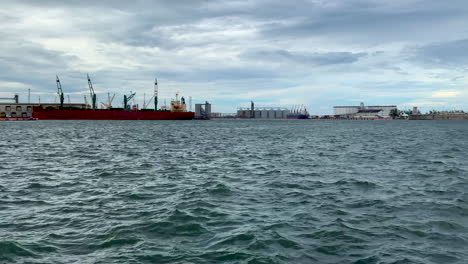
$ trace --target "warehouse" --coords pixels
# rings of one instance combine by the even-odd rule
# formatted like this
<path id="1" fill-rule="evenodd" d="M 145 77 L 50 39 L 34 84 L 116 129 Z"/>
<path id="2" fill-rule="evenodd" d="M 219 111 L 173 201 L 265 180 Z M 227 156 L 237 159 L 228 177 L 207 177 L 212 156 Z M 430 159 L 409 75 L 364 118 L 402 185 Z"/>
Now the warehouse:
<path id="1" fill-rule="evenodd" d="M 38 106 L 40 105 L 45 108 L 59 108 L 60 104 L 47 103 L 43 104 L 23 103 L 0 103 L 0 118 L 15 118 L 19 117 L 24 118 L 28 118 L 32 117 L 33 111 L 33 106 Z M 84 109 L 88 105 L 82 104 L 64 104 L 64 107 L 70 107 Z"/>
<path id="2" fill-rule="evenodd" d="M 358 106 L 334 106 L 334 116 L 340 118 L 390 118 L 390 113 L 392 109 L 396 109 L 398 107 L 395 105 L 371 106 L 365 106 L 363 102 Z"/>

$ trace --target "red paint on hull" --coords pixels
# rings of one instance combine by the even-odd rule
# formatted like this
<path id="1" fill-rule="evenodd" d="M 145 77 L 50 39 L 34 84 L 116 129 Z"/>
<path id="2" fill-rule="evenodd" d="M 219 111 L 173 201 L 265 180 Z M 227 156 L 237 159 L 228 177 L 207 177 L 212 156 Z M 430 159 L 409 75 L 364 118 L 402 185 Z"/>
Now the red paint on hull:
<path id="1" fill-rule="evenodd" d="M 120 110 L 102 110 L 80 109 L 45 109 L 39 106 L 37 107 L 33 107 L 33 117 L 42 120 L 190 120 L 194 118 L 194 112 L 176 112 L 154 111 L 142 111 Z"/>

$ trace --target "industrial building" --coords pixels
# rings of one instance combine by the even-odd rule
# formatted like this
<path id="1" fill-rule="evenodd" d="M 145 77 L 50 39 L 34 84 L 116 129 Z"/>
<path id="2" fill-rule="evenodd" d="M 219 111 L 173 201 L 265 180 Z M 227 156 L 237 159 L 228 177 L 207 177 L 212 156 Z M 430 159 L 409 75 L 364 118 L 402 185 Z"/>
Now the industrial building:
<path id="1" fill-rule="evenodd" d="M 19 117 L 24 118 L 31 118 L 33 111 L 33 106 L 41 106 L 44 108 L 59 108 L 60 104 L 52 104 L 47 103 L 43 104 L 21 103 L 0 103 L 0 118 L 15 118 Z M 85 109 L 87 108 L 85 104 L 64 104 L 64 108 L 74 108 Z"/>
<path id="2" fill-rule="evenodd" d="M 206 101 L 204 104 L 195 104 L 195 118 L 198 119 L 205 119 L 203 120 L 211 119 L 211 104 Z"/>
<path id="3" fill-rule="evenodd" d="M 44 108 L 59 108 L 61 104 L 51 103 L 20 103 L 18 95 L 14 95 L 14 97 L 10 98 L 0 98 L 0 100 L 5 101 L 12 101 L 10 102 L 0 102 L 0 118 L 31 118 L 33 111 L 33 106 L 41 106 Z M 64 107 L 68 107 L 84 109 L 87 108 L 87 104 L 64 104 Z"/>
<path id="4" fill-rule="evenodd" d="M 265 119 L 286 119 L 290 113 L 290 110 L 285 108 L 279 107 L 255 107 L 253 101 L 250 108 L 246 107 L 242 107 L 238 108 L 237 113 L 237 117 L 240 118 L 244 118 Z"/>
<path id="5" fill-rule="evenodd" d="M 365 119 L 380 118 L 390 118 L 390 113 L 392 109 L 396 109 L 398 107 L 396 105 L 376 106 L 365 106 L 363 102 L 358 106 L 334 106 L 334 116 L 338 118 L 361 118 Z"/>
<path id="6" fill-rule="evenodd" d="M 20 117 L 27 118 L 32 117 L 32 105 L 30 104 L 18 103 L 0 103 L 0 118 L 8 118 L 12 117 L 13 118 Z"/>

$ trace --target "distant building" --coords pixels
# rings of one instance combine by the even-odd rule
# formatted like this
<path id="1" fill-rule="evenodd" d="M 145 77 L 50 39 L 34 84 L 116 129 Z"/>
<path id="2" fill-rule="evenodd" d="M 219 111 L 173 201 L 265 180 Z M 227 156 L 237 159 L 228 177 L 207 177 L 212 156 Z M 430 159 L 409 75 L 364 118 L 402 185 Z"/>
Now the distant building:
<path id="1" fill-rule="evenodd" d="M 211 117 L 211 104 L 207 102 L 203 103 L 205 104 L 195 104 L 195 118 L 198 119 L 210 119 Z"/>
<path id="2" fill-rule="evenodd" d="M 28 117 L 32 117 L 32 104 L 14 103 L 0 103 L 0 118 L 21 117 L 27 118 Z"/>
<path id="3" fill-rule="evenodd" d="M 335 117 L 346 118 L 390 118 L 390 113 L 392 109 L 396 109 L 397 107 L 396 105 L 376 106 L 365 106 L 363 102 L 358 106 L 334 106 L 334 113 Z"/>

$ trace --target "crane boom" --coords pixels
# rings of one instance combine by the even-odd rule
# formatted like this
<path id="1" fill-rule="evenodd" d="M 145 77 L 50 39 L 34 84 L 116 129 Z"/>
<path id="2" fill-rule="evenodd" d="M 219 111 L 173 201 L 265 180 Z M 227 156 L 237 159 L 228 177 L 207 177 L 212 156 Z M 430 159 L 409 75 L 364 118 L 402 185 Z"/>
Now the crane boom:
<path id="1" fill-rule="evenodd" d="M 0 100 L 8 100 L 15 101 L 15 103 L 18 103 L 19 101 L 19 97 L 16 93 L 13 98 L 0 98 Z"/>
<path id="2" fill-rule="evenodd" d="M 111 98 L 110 97 L 109 104 L 110 108 L 112 105 L 113 99 L 114 101 L 115 94 L 115 92 Z"/>
<path id="3" fill-rule="evenodd" d="M 60 108 L 63 108 L 64 100 L 64 95 L 61 85 L 58 75 L 56 75 L 57 94 L 58 94 L 60 101 Z"/>
<path id="4" fill-rule="evenodd" d="M 153 100 L 154 96 L 154 95 L 150 97 L 148 101 L 144 100 L 144 107 L 142 108 L 147 109 L 148 106 L 151 101 Z"/>
<path id="5" fill-rule="evenodd" d="M 128 101 L 129 101 L 136 95 L 135 91 L 134 93 L 131 93 L 128 97 Z"/>
<path id="6" fill-rule="evenodd" d="M 87 74 L 88 84 L 90 92 L 90 94 L 92 102 L 92 109 L 96 109 L 96 95 L 93 88 L 92 83 L 90 79 L 89 74 Z"/>

